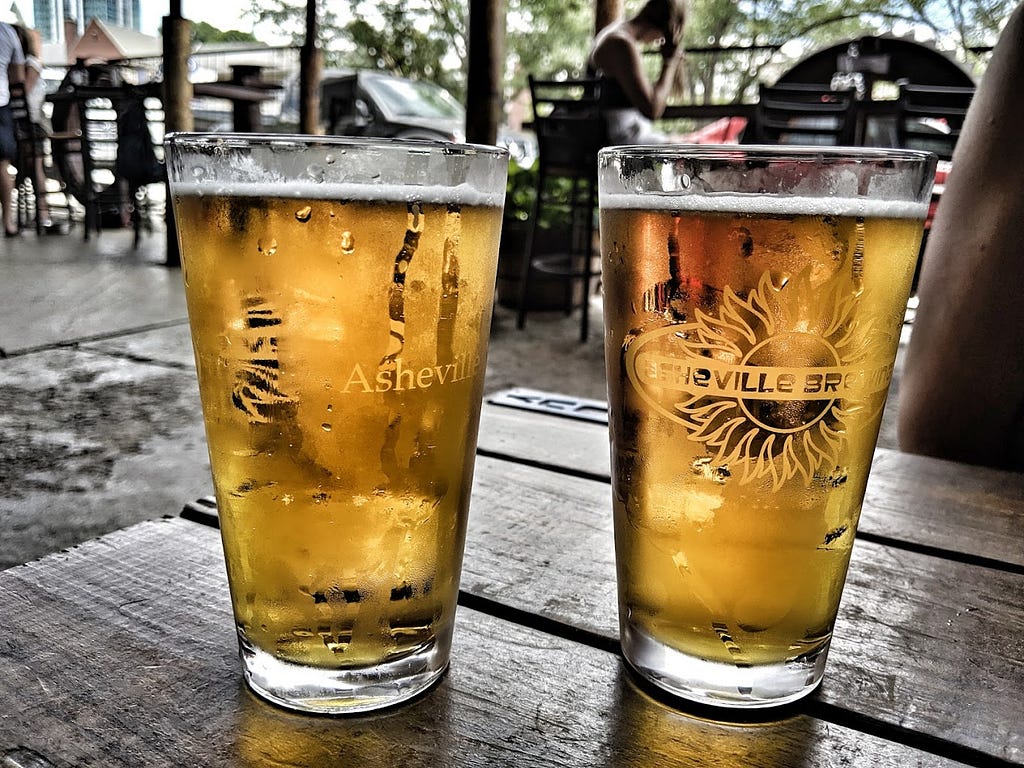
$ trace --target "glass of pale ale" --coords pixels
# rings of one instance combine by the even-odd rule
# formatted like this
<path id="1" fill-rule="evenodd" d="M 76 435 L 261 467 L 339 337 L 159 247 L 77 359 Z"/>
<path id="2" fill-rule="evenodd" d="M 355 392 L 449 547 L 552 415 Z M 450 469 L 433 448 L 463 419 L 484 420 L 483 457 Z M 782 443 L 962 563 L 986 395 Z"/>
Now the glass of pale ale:
<path id="1" fill-rule="evenodd" d="M 508 161 L 506 150 L 486 146 L 284 135 L 179 133 L 166 139 L 171 196 L 179 239 L 190 325 L 233 608 L 245 680 L 258 695 L 290 709 L 328 713 L 366 712 L 405 700 L 428 688 L 447 669 L 458 592 L 484 376 Z"/>
<path id="2" fill-rule="evenodd" d="M 795 700 L 813 690 L 822 678 L 903 323 L 934 177 L 934 156 L 911 151 L 838 148 L 681 145 L 607 148 L 599 156 L 599 195 L 620 629 L 624 659 L 642 678 L 683 699 L 727 707 L 767 707 Z"/>

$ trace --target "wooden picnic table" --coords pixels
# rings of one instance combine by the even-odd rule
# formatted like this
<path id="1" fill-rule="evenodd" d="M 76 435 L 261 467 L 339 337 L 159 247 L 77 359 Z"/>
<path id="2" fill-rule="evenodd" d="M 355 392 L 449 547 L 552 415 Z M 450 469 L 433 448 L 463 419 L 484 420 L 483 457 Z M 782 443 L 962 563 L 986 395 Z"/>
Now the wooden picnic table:
<path id="1" fill-rule="evenodd" d="M 336 718 L 300 715 L 268 705 L 249 693 L 242 682 L 213 501 L 187 503 L 182 516 L 145 522 L 57 554 L 0 572 L 0 766 L 18 768 L 81 766 L 583 766 L 995 766 L 1024 765 L 1024 475 L 878 450 L 824 682 L 812 696 L 784 709 L 744 719 L 730 711 L 695 710 L 639 684 L 618 655 L 608 449 L 602 403 L 518 389 L 488 398 L 484 408 L 451 670 L 438 685 L 412 702 L 373 715 Z"/>

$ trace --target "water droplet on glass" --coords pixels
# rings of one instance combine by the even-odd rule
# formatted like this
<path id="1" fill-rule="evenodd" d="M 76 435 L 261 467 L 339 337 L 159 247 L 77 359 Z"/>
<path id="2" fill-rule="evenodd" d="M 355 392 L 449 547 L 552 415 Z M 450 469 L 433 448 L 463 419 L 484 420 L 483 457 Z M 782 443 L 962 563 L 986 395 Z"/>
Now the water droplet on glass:
<path id="1" fill-rule="evenodd" d="M 335 159 L 334 155 L 330 154 L 326 155 L 325 160 L 326 164 L 330 165 L 334 163 Z"/>
<path id="2" fill-rule="evenodd" d="M 327 404 L 327 411 L 329 412 L 333 412 L 333 405 L 331 404 Z"/>
<path id="3" fill-rule="evenodd" d="M 317 183 L 323 182 L 325 175 L 325 171 L 324 167 L 314 163 L 309 165 L 306 170 L 308 177 Z"/>
<path id="4" fill-rule="evenodd" d="M 311 206 L 305 206 L 296 211 L 295 218 L 300 222 L 304 223 L 309 221 L 311 217 L 312 211 Z"/>
<path id="5" fill-rule="evenodd" d="M 344 254 L 350 254 L 354 252 L 355 246 L 354 237 L 350 231 L 346 231 L 341 234 L 341 248 Z"/>
<path id="6" fill-rule="evenodd" d="M 207 174 L 207 169 L 203 166 L 197 166 L 192 169 L 192 173 L 193 177 L 197 180 L 202 180 Z"/>
<path id="7" fill-rule="evenodd" d="M 278 246 L 276 239 L 272 239 L 265 243 L 262 239 L 257 242 L 257 248 L 259 252 L 271 256 L 276 254 Z"/>
<path id="8" fill-rule="evenodd" d="M 325 432 L 331 432 L 332 430 L 332 425 L 329 423 L 323 423 L 322 422 L 321 427 Z"/>

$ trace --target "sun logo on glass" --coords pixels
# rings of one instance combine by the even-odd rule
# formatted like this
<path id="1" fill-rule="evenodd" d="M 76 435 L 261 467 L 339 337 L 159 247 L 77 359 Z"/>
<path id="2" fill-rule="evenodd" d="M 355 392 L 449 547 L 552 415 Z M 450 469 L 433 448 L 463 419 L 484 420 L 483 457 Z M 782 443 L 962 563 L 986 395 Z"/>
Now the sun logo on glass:
<path id="1" fill-rule="evenodd" d="M 704 467 L 746 483 L 768 479 L 774 489 L 800 474 L 808 485 L 815 476 L 835 471 L 850 429 L 874 423 L 884 402 L 892 365 L 880 362 L 891 348 L 870 324 L 858 321 L 855 312 L 860 293 L 852 288 L 848 276 L 836 275 L 821 283 L 805 272 L 795 277 L 774 278 L 765 272 L 756 287 L 743 297 L 726 287 L 714 315 L 696 311 L 692 322 L 669 325 L 641 334 L 630 343 L 625 356 L 627 374 L 636 392 L 659 413 L 686 427 L 689 438 L 705 445 Z"/>

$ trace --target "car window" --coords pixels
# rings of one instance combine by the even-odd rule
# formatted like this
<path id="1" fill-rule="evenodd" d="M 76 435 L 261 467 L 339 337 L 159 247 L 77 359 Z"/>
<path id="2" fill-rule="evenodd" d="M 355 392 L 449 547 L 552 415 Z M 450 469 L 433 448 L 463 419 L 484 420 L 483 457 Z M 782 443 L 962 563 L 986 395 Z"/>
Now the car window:
<path id="1" fill-rule="evenodd" d="M 453 119 L 462 120 L 464 115 L 461 105 L 444 89 L 431 83 L 389 78 L 366 77 L 362 85 L 385 110 L 395 116 L 410 117 Z"/>

